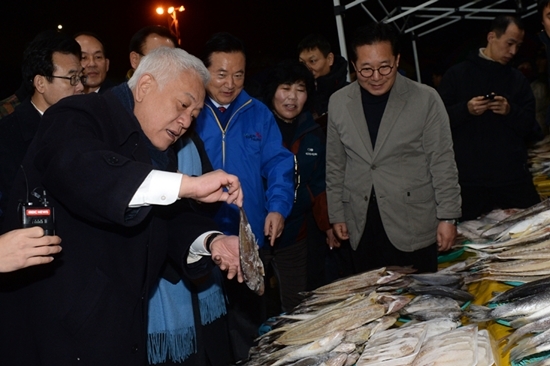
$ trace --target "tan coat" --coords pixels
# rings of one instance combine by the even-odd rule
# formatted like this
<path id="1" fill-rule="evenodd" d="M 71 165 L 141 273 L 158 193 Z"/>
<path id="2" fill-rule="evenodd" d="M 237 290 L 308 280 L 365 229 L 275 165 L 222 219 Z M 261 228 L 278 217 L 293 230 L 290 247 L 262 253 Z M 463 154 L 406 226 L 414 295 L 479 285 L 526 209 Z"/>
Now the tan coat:
<path id="1" fill-rule="evenodd" d="M 356 81 L 334 93 L 329 102 L 327 137 L 327 169 L 326 176 L 329 217 L 331 223 L 346 222 L 349 233 L 351 246 L 356 249 L 364 230 L 371 189 L 374 186 L 384 227 L 391 242 L 401 251 L 414 251 L 435 243 L 438 219 L 460 218 L 461 214 L 460 188 L 458 184 L 458 174 L 454 157 L 448 116 L 443 103 L 434 89 L 406 78 L 398 74 L 381 121 L 374 151 L 371 142 L 361 100 L 360 86 Z"/>

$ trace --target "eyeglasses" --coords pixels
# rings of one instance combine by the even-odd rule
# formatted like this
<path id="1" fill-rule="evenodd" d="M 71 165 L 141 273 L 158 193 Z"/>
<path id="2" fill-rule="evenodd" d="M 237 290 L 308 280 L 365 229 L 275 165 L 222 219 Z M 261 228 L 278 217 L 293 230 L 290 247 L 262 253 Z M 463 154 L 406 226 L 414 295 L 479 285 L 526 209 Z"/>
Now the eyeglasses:
<path id="1" fill-rule="evenodd" d="M 55 76 L 53 75 L 49 77 L 56 78 L 65 79 L 70 80 L 70 85 L 73 86 L 77 86 L 80 81 L 84 86 L 87 80 L 87 76 L 83 75 L 79 75 L 81 76 L 75 74 L 69 77 L 65 76 Z"/>
<path id="2" fill-rule="evenodd" d="M 381 76 L 385 76 L 389 75 L 392 71 L 394 67 L 395 66 L 389 66 L 385 65 L 380 67 L 376 69 L 370 68 L 364 68 L 359 70 L 359 72 L 363 77 L 368 78 L 372 77 L 375 71 L 379 71 L 378 72 Z"/>

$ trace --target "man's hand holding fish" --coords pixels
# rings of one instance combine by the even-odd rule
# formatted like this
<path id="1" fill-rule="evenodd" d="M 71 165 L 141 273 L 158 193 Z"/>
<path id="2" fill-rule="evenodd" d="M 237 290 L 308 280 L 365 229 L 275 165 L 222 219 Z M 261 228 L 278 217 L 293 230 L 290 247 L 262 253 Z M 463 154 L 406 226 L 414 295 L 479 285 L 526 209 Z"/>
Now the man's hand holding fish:
<path id="1" fill-rule="evenodd" d="M 222 271 L 227 271 L 227 278 L 231 280 L 236 276 L 239 283 L 243 283 L 243 274 L 240 266 L 239 251 L 239 237 L 235 236 L 217 235 L 211 242 L 209 246 L 213 261 L 219 266 Z"/>
<path id="2" fill-rule="evenodd" d="M 181 181 L 179 196 L 181 198 L 185 197 L 208 203 L 220 201 L 224 201 L 230 204 L 235 204 L 239 207 L 242 207 L 243 195 L 241 184 L 237 176 L 229 174 L 221 170 L 216 170 L 197 177 L 183 175 Z"/>

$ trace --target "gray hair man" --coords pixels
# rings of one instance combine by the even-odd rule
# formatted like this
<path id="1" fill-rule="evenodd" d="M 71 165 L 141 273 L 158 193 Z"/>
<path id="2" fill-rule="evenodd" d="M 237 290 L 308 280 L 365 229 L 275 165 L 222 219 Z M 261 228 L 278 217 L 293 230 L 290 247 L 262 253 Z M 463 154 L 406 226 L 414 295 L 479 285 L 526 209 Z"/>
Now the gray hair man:
<path id="1" fill-rule="evenodd" d="M 238 256 L 238 238 L 217 233 L 215 223 L 190 211 L 185 198 L 206 202 L 222 201 L 242 205 L 242 190 L 238 178 L 219 170 L 197 177 L 186 176 L 176 171 L 174 151 L 169 147 L 184 133 L 203 106 L 208 72 L 197 58 L 180 49 L 159 48 L 143 59 L 129 84 L 124 83 L 102 94 L 93 93 L 63 100 L 44 116 L 44 122 L 23 163 L 29 187 L 42 186 L 47 192 L 49 204 L 56 211 L 56 234 L 63 238 L 63 255 L 53 261 L 11 278 L 10 287 L 0 289 L 0 308 L 4 335 L 13 341 L 0 346 L 4 365 L 27 364 L 60 365 L 75 363 L 129 365 L 146 364 L 147 307 L 150 288 L 156 281 L 167 256 L 172 259 L 187 278 L 194 279 L 204 276 L 216 265 L 227 272 L 227 277 L 242 279 Z M 23 196 L 24 177 L 19 175 L 15 197 Z M 8 230 L 19 226 L 16 214 L 7 219 Z M 14 210 L 18 203 L 13 199 L 9 204 Z"/>

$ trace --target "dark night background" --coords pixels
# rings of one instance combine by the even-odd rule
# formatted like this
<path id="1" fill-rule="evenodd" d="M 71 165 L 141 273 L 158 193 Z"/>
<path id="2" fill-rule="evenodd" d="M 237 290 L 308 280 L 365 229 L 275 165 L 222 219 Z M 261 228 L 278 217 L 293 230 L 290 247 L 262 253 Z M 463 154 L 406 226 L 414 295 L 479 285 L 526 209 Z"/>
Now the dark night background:
<path id="1" fill-rule="evenodd" d="M 63 24 L 63 31 L 71 35 L 80 31 L 91 31 L 103 38 L 111 64 L 108 76 L 115 81 L 121 81 L 129 67 L 128 54 L 128 44 L 132 35 L 143 26 L 157 24 L 168 26 L 169 15 L 158 15 L 155 11 L 157 6 L 184 5 L 186 10 L 178 15 L 183 49 L 199 56 L 202 46 L 214 32 L 229 31 L 244 40 L 248 51 L 247 75 L 251 77 L 276 60 L 287 57 L 296 57 L 296 45 L 307 33 L 318 32 L 324 34 L 332 44 L 334 53 L 339 53 L 338 38 L 332 0 L 174 0 L 170 2 L 162 0 L 93 0 L 89 1 L 55 0 L 2 0 L 0 6 L 2 17 L 0 24 L 0 99 L 10 95 L 17 89 L 20 83 L 20 65 L 24 49 L 29 41 L 39 32 L 46 29 L 56 29 L 58 24 Z M 470 50 L 484 45 L 489 21 L 473 20 L 463 20 L 418 39 L 417 45 L 421 69 L 428 70 L 438 63 L 446 67 L 460 60 Z M 356 26 L 372 21 L 361 8 L 357 6 L 346 12 L 343 21 L 348 41 Z M 529 56 L 535 43 L 531 40 L 541 27 L 537 14 L 524 19 L 527 31 L 523 52 Z M 410 35 L 403 36 L 401 66 L 408 75 L 415 79 Z M 384 4 L 389 11 L 400 4 L 409 6 L 426 2 L 421 0 L 398 1 L 386 0 Z M 378 2 L 371 0 L 363 3 L 379 20 L 383 10 Z M 443 0 L 431 6 L 454 6 L 467 1 Z M 498 6 L 512 9 L 518 2 L 511 0 Z M 535 0 L 524 0 L 523 5 L 533 4 Z M 481 0 L 480 5 L 495 2 Z M 342 5 L 351 2 L 342 0 Z"/>

